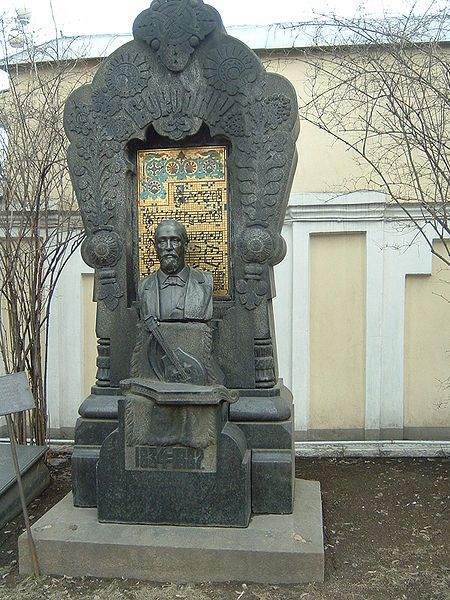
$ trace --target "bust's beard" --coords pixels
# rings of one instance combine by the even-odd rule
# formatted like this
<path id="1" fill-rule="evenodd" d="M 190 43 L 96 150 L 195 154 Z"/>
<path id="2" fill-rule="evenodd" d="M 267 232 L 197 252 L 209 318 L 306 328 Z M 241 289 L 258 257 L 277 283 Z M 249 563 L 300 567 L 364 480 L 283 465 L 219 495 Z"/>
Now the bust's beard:
<path id="1" fill-rule="evenodd" d="M 172 274 L 178 272 L 182 267 L 182 263 L 178 257 L 169 255 L 160 258 L 160 266 L 162 271 L 167 274 Z"/>

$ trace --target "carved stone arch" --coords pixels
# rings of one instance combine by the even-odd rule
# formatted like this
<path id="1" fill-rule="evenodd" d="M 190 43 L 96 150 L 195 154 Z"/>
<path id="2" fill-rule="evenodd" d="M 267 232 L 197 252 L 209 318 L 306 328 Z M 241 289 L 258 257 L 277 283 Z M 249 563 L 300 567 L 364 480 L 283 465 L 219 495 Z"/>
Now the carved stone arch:
<path id="1" fill-rule="evenodd" d="M 212 139 L 225 139 L 230 147 L 228 169 L 233 229 L 230 241 L 230 251 L 234 275 L 232 301 L 215 303 L 216 341 L 219 363 L 222 356 L 239 356 L 235 363 L 223 364 L 229 387 L 272 387 L 277 377 L 272 341 L 271 299 L 274 293 L 272 286 L 272 267 L 281 260 L 285 252 L 281 229 L 296 162 L 295 140 L 298 134 L 297 97 L 292 85 L 280 75 L 266 73 L 259 59 L 246 45 L 225 33 L 217 12 L 200 1 L 157 0 L 135 20 L 135 39 L 113 52 L 98 69 L 92 83 L 76 90 L 68 100 L 65 113 L 65 128 L 71 143 L 68 153 L 70 173 L 79 204 L 87 236 L 82 248 L 84 260 L 95 269 L 95 299 L 98 303 L 97 335 L 111 346 L 110 356 L 102 362 L 108 374 L 102 383 L 116 388 L 120 380 L 128 376 L 136 318 L 132 309 L 136 283 L 136 249 L 133 241 L 136 165 L 132 149 L 145 140 L 147 132 L 155 131 L 159 138 L 186 145 L 207 127 Z"/>

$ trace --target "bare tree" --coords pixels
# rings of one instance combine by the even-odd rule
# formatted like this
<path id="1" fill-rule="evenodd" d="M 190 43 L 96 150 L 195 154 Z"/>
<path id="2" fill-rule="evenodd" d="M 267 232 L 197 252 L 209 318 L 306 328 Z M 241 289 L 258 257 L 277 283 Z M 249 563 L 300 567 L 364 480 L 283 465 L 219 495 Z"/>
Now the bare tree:
<path id="1" fill-rule="evenodd" d="M 74 61 L 65 61 L 58 38 L 50 46 L 51 56 L 45 60 L 40 49 L 36 49 L 31 40 L 24 35 L 25 48 L 18 57 L 8 55 L 9 24 L 3 18 L 0 36 L 4 57 L 1 67 L 9 74 L 9 87 L 0 93 L 0 156 L 1 162 L 0 201 L 0 294 L 2 305 L 2 320 L 0 326 L 0 351 L 7 372 L 27 371 L 37 408 L 24 418 L 17 417 L 15 423 L 18 440 L 24 442 L 28 435 L 34 443 L 44 444 L 47 437 L 47 393 L 46 389 L 47 353 L 50 309 L 56 286 L 66 263 L 81 241 L 80 221 L 67 172 L 65 153 L 67 144 L 62 125 L 62 117 L 65 98 L 81 82 Z"/>
<path id="2" fill-rule="evenodd" d="M 428 13 L 417 16 L 413 5 L 408 15 L 373 20 L 363 16 L 353 19 L 341 19 L 334 15 L 316 23 L 314 46 L 303 52 L 302 59 L 307 62 L 307 83 L 300 106 L 301 117 L 346 145 L 366 167 L 367 174 L 357 186 L 384 191 L 392 201 L 397 203 L 427 242 L 432 250 L 446 265 L 450 265 L 449 183 L 450 179 L 450 47 L 450 21 L 447 6 L 439 10 L 434 4 Z M 442 240 L 442 245 L 433 246 L 434 239 Z"/>

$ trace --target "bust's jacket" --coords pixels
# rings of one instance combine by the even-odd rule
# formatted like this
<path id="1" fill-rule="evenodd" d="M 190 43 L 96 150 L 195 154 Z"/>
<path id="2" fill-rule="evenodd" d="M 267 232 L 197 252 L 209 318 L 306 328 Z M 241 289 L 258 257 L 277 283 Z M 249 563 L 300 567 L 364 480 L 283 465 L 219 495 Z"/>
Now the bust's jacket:
<path id="1" fill-rule="evenodd" d="M 186 292 L 184 300 L 183 315 L 184 320 L 207 321 L 212 318 L 213 308 L 212 298 L 213 288 L 213 278 L 211 274 L 207 272 L 194 269 L 188 266 L 188 277 L 186 285 Z M 153 272 L 139 282 L 138 291 L 138 302 L 140 313 L 140 318 L 144 321 L 151 316 L 160 319 L 160 312 L 159 289 L 157 272 Z"/>

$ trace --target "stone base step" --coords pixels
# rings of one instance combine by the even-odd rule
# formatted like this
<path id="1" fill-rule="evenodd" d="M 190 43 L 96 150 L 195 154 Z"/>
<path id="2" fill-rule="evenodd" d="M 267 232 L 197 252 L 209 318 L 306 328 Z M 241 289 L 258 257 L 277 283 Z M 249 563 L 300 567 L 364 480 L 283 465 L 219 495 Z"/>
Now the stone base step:
<path id="1" fill-rule="evenodd" d="M 98 523 L 96 508 L 74 508 L 70 493 L 32 526 L 42 574 L 78 577 L 86 576 L 112 578 L 127 578 L 161 582 L 186 583 L 231 581 L 279 584 L 324 581 L 324 557 L 320 484 L 312 481 L 296 480 L 294 513 L 290 515 L 255 515 L 246 529 L 206 527 L 134 525 Z M 32 569 L 26 537 L 19 537 L 19 569 L 22 574 L 31 573 Z"/>

